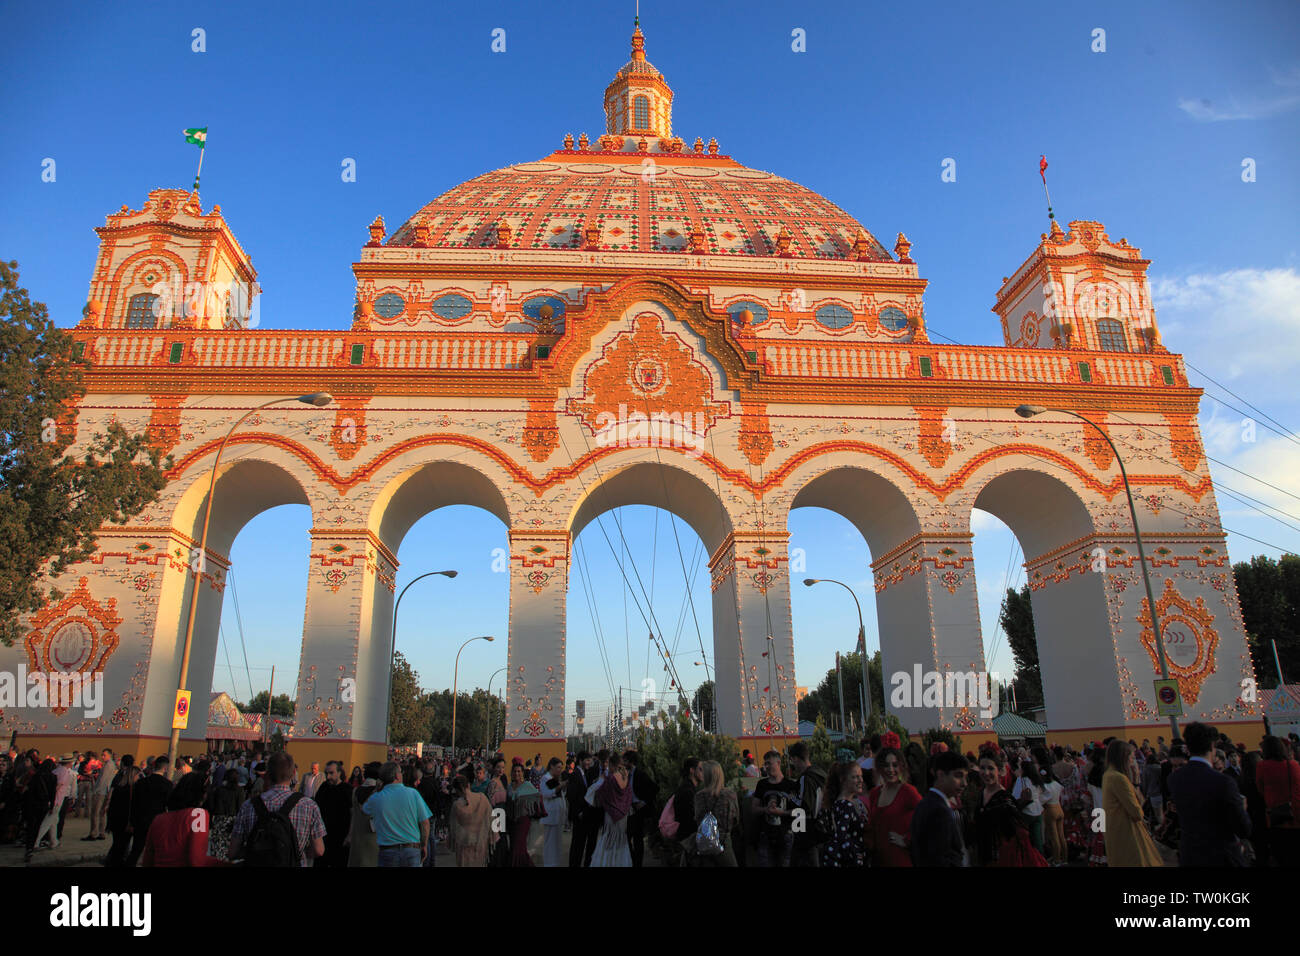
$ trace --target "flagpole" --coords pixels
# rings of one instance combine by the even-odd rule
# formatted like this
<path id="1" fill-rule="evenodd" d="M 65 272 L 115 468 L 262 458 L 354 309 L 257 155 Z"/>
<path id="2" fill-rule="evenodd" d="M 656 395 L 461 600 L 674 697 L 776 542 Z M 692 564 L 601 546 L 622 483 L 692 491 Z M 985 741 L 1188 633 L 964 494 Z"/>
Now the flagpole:
<path id="1" fill-rule="evenodd" d="M 199 189 L 199 185 L 203 158 L 205 147 L 205 143 L 201 146 L 200 153 L 200 157 L 193 187 L 193 189 L 196 193 Z"/>
<path id="2" fill-rule="evenodd" d="M 1040 176 L 1043 182 L 1047 205 L 1049 220 L 1054 220 L 1054 213 L 1045 177 L 1047 165 L 1044 155 L 1040 155 Z"/>

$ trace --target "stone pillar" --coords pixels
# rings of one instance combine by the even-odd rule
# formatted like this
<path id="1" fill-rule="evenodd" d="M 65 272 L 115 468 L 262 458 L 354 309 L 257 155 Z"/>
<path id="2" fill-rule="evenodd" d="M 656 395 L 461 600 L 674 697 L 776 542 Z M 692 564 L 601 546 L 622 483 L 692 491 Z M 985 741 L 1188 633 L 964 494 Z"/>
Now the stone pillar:
<path id="1" fill-rule="evenodd" d="M 738 532 L 728 535 L 709 561 L 713 597 L 715 705 L 718 710 L 718 732 L 734 737 L 760 756 L 770 745 L 778 748 L 798 736 L 798 725 L 789 588 L 787 532 Z"/>
<path id="2" fill-rule="evenodd" d="M 190 603 L 195 579 L 192 569 L 198 551 L 197 542 L 174 530 L 169 541 L 169 559 L 163 568 L 143 701 L 141 706 L 139 732 L 140 738 L 161 741 L 155 745 L 159 753 L 165 752 L 170 734 Z M 187 727 L 180 734 L 179 754 L 193 754 L 206 750 L 205 739 L 209 700 L 218 644 L 222 606 L 230 562 L 228 557 L 209 548 L 199 574 L 199 591 L 186 687 L 191 691 L 191 711 Z"/>
<path id="3" fill-rule="evenodd" d="M 313 528 L 301 660 L 299 669 L 293 737 L 288 747 L 301 767 L 314 760 L 343 759 L 348 766 L 385 758 L 387 700 L 391 651 L 391 628 L 396 559 L 369 531 Z"/>
<path id="4" fill-rule="evenodd" d="M 984 658 L 970 535 L 919 534 L 884 554 L 873 563 L 881 647 L 886 711 L 898 717 L 910 733 L 937 727 L 986 739 L 992 732 L 991 717 L 995 715 L 996 699 Z"/>
<path id="5" fill-rule="evenodd" d="M 510 612 L 508 658 L 506 681 L 506 728 L 502 749 L 508 760 L 517 755 L 529 760 L 535 755 L 564 757 L 566 749 L 565 674 L 566 648 L 566 610 L 571 542 L 568 530 L 511 529 L 510 534 Z"/>

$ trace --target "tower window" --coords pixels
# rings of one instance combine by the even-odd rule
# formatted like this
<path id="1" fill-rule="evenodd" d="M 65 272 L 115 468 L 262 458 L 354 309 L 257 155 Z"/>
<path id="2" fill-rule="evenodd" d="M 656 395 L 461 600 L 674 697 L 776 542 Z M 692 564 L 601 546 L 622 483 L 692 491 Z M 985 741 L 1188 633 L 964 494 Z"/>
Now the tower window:
<path id="1" fill-rule="evenodd" d="M 1127 352 L 1128 348 L 1122 324 L 1114 319 L 1099 319 L 1097 325 L 1101 350 Z"/>
<path id="2" fill-rule="evenodd" d="M 648 130 L 650 127 L 650 117 L 649 100 L 647 96 L 642 95 L 634 98 L 633 102 L 634 122 L 634 128 L 640 130 Z"/>
<path id="3" fill-rule="evenodd" d="M 155 294 L 147 293 L 139 293 L 130 298 L 126 320 L 126 328 L 155 328 L 157 324 L 157 318 L 155 314 L 155 305 L 159 297 Z"/>

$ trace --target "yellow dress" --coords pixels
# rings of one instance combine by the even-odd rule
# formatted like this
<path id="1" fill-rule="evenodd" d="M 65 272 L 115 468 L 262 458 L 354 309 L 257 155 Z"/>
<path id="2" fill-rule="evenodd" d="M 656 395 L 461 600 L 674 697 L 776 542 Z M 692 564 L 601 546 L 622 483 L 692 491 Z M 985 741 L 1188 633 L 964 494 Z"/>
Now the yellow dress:
<path id="1" fill-rule="evenodd" d="M 1103 776 L 1102 803 L 1105 816 L 1105 842 L 1108 867 L 1142 866 L 1163 866 L 1160 855 L 1144 823 L 1142 807 L 1132 784 L 1126 775 L 1113 769 L 1107 769 Z"/>

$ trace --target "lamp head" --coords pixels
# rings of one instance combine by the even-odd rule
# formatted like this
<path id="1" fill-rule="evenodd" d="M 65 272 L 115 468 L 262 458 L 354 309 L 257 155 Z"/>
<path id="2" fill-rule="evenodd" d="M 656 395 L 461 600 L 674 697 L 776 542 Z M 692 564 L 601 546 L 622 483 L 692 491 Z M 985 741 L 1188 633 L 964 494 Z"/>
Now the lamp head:
<path id="1" fill-rule="evenodd" d="M 803 584 L 806 586 L 811 586 L 819 582 L 819 579 L 808 578 L 803 580 Z"/>
<path id="2" fill-rule="evenodd" d="M 299 396 L 297 400 L 302 403 L 318 407 L 323 407 L 329 405 L 333 400 L 331 393 L 321 392 L 310 394 Z"/>
<path id="3" fill-rule="evenodd" d="M 482 638 L 490 642 L 495 640 L 496 639 L 492 636 L 486 636 L 486 635 Z"/>
<path id="4" fill-rule="evenodd" d="M 456 570 L 447 570 L 445 571 L 436 572 L 436 573 L 450 578 L 455 578 L 458 573 Z"/>
<path id="5" fill-rule="evenodd" d="M 1025 419 L 1034 417 L 1048 410 L 1045 407 L 1036 405 L 1022 404 L 1015 409 L 1016 414 Z"/>

